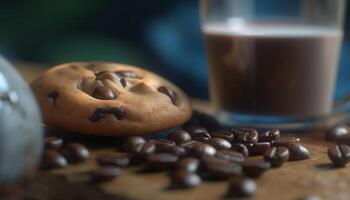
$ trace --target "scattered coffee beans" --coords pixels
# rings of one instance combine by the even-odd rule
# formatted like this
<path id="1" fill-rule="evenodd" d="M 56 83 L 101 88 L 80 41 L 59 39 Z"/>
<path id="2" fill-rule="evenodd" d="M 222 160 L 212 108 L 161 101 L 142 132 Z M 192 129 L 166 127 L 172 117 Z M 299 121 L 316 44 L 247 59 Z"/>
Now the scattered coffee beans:
<path id="1" fill-rule="evenodd" d="M 189 126 L 191 127 L 187 127 L 185 130 L 190 134 L 192 138 L 201 137 L 211 138 L 211 137 L 207 129 L 204 128 L 199 126 Z"/>
<path id="2" fill-rule="evenodd" d="M 118 156 L 114 155 L 104 154 L 105 155 L 101 155 L 97 156 L 96 160 L 99 165 L 102 166 L 110 166 L 127 167 L 129 165 L 130 159 L 128 156 Z"/>
<path id="3" fill-rule="evenodd" d="M 208 145 L 209 144 L 218 150 L 227 150 L 231 148 L 232 147 L 231 143 L 224 139 L 220 138 L 212 138 L 208 141 Z"/>
<path id="4" fill-rule="evenodd" d="M 174 141 L 176 144 L 180 144 L 185 143 L 191 141 L 191 136 L 187 131 L 180 129 L 178 130 L 177 130 L 173 132 L 168 135 L 168 139 Z"/>
<path id="5" fill-rule="evenodd" d="M 176 166 L 176 169 L 180 171 L 185 171 L 191 173 L 195 173 L 197 170 L 199 166 L 200 162 L 198 159 L 190 157 L 186 157 L 188 158 L 184 158 L 179 161 Z"/>
<path id="6" fill-rule="evenodd" d="M 233 142 L 234 137 L 233 134 L 233 133 L 226 131 L 213 131 L 215 132 L 211 132 L 211 136 L 214 138 L 222 138 L 230 142 L 230 143 Z"/>
<path id="7" fill-rule="evenodd" d="M 194 187 L 199 186 L 202 182 L 201 178 L 196 174 L 195 173 L 191 173 L 187 171 L 177 171 L 172 174 L 172 186 L 178 188 L 190 188 Z"/>
<path id="8" fill-rule="evenodd" d="M 216 153 L 216 157 L 232 162 L 240 163 L 244 162 L 245 158 L 244 155 L 238 152 L 231 151 L 229 150 L 221 150 Z"/>
<path id="9" fill-rule="evenodd" d="M 330 159 L 333 163 L 335 166 L 340 167 L 344 167 L 350 160 L 350 147 L 347 145 L 332 145 L 328 150 L 328 155 Z"/>
<path id="10" fill-rule="evenodd" d="M 237 152 L 241 153 L 241 154 L 245 156 L 243 157 L 248 157 L 249 153 L 248 148 L 247 149 L 246 145 L 238 143 L 234 143 L 236 144 L 232 144 L 231 150 Z"/>
<path id="11" fill-rule="evenodd" d="M 236 175 L 240 175 L 242 172 L 242 168 L 240 164 L 239 163 L 223 161 L 223 162 L 219 164 L 219 162 L 212 162 L 207 160 L 205 166 L 206 164 L 206 168 L 210 173 L 211 177 L 218 179 L 227 179 L 231 177 Z"/>
<path id="12" fill-rule="evenodd" d="M 260 177 L 263 173 L 269 169 L 270 169 L 271 165 L 269 162 L 260 161 L 256 160 L 253 160 L 249 161 L 245 161 L 242 166 L 243 166 L 243 171 L 245 175 L 249 177 L 256 178 Z"/>
<path id="13" fill-rule="evenodd" d="M 178 156 L 172 154 L 166 153 L 156 153 L 158 154 L 153 154 L 148 156 L 147 161 L 149 171 L 150 170 L 157 170 L 155 171 L 161 170 L 165 170 L 171 168 L 175 165 L 178 160 Z"/>
<path id="14" fill-rule="evenodd" d="M 280 137 L 280 131 L 277 129 L 272 129 L 274 130 L 269 130 L 260 134 L 259 135 L 259 142 L 269 142 L 278 141 Z"/>
<path id="15" fill-rule="evenodd" d="M 84 162 L 89 158 L 90 154 L 88 150 L 84 145 L 77 143 L 69 143 L 65 145 L 64 146 L 61 151 L 62 155 L 71 163 L 77 163 Z"/>
<path id="16" fill-rule="evenodd" d="M 235 128 L 230 131 L 234 134 L 234 138 L 233 142 L 236 143 L 241 143 L 245 144 L 256 143 L 258 142 L 258 134 L 257 130 L 253 129 L 245 128 Z"/>
<path id="17" fill-rule="evenodd" d="M 337 126 L 330 129 L 326 134 L 326 141 L 333 142 L 339 141 L 342 138 L 348 136 L 350 137 L 350 128 L 347 126 L 343 125 L 341 126 Z"/>
<path id="18" fill-rule="evenodd" d="M 287 162 L 289 159 L 289 150 L 285 147 L 272 147 L 265 151 L 264 153 L 264 157 L 265 161 L 270 162 L 272 167 L 279 167 L 283 165 L 283 163 Z"/>
<path id="19" fill-rule="evenodd" d="M 230 184 L 228 192 L 228 196 L 230 197 L 237 198 L 244 198 L 253 196 L 256 192 L 256 185 L 254 181 L 250 179 L 242 177 L 234 177 L 230 179 Z"/>
<path id="20" fill-rule="evenodd" d="M 44 169 L 55 169 L 62 168 L 66 166 L 67 166 L 67 160 L 58 152 L 55 150 L 49 149 L 44 151 L 41 164 L 41 168 Z"/>
<path id="21" fill-rule="evenodd" d="M 164 145 L 156 148 L 156 153 L 168 153 L 181 157 L 185 155 L 186 153 L 186 152 L 185 148 L 179 146 L 171 145 L 172 146 L 168 145 Z"/>
<path id="22" fill-rule="evenodd" d="M 197 144 L 193 147 L 188 150 L 188 155 L 194 157 L 201 159 L 208 156 L 214 156 L 216 153 L 216 149 L 210 145 L 209 144 L 199 143 L 201 144 Z"/>
<path id="23" fill-rule="evenodd" d="M 249 152 L 249 156 L 258 156 L 263 155 L 265 151 L 269 149 L 271 145 L 269 142 L 258 142 L 260 143 L 247 144 L 247 147 Z"/>
<path id="24" fill-rule="evenodd" d="M 136 153 L 134 152 L 139 152 L 142 148 L 143 146 L 146 142 L 147 141 L 143 138 L 138 136 L 133 136 L 128 138 L 127 137 L 126 143 L 124 145 L 124 150 L 127 152 Z"/>
<path id="25" fill-rule="evenodd" d="M 286 147 L 289 151 L 289 161 L 296 161 L 305 160 L 310 158 L 309 152 L 304 146 L 299 143 L 293 142 L 281 142 L 283 143 L 279 143 L 278 146 L 282 146 Z"/>
<path id="26" fill-rule="evenodd" d="M 103 182 L 112 180 L 117 177 L 121 175 L 122 171 L 119 167 L 113 166 L 104 166 L 92 172 L 91 173 L 92 180 L 98 182 Z"/>
<path id="27" fill-rule="evenodd" d="M 156 146 L 156 147 L 167 146 L 174 146 L 175 144 L 175 142 L 171 140 L 163 139 L 153 139 L 149 140 L 149 142 L 153 142 Z"/>

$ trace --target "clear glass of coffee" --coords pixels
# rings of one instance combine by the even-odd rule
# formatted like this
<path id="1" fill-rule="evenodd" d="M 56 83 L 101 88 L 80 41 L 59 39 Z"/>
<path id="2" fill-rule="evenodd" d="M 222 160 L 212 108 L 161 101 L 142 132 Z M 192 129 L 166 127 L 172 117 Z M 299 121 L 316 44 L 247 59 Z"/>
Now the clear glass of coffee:
<path id="1" fill-rule="evenodd" d="M 217 111 L 217 118 L 226 125 L 237 125 L 267 128 L 272 127 L 299 129 L 300 128 L 312 128 L 338 122 L 349 115 L 342 115 L 340 120 L 334 111 L 334 92 L 337 75 L 339 55 L 343 37 L 343 25 L 345 9 L 345 0 L 201 0 L 202 29 L 204 36 L 207 50 L 210 93 L 211 99 Z"/>

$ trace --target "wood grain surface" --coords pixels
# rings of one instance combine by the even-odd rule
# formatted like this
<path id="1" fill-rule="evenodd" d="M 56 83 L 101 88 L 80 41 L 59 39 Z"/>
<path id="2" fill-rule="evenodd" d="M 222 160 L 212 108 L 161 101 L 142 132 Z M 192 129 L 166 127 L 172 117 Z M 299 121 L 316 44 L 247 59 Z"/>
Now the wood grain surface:
<path id="1" fill-rule="evenodd" d="M 207 181 L 198 188 L 181 190 L 175 190 L 169 189 L 169 177 L 164 173 L 142 173 L 139 168 L 127 168 L 119 178 L 107 183 L 94 184 L 90 180 L 88 172 L 97 167 L 95 160 L 96 155 L 107 153 L 114 154 L 119 154 L 116 149 L 118 143 L 122 139 L 118 138 L 104 138 L 88 137 L 67 134 L 59 130 L 48 130 L 52 134 L 60 134 L 68 140 L 79 141 L 85 143 L 91 149 L 92 155 L 89 161 L 83 164 L 77 165 L 72 165 L 60 170 L 44 171 L 40 171 L 34 179 L 28 183 L 28 188 L 25 194 L 25 199 L 35 200 L 84 199 L 95 199 L 108 200 L 112 199 L 141 200 L 198 200 L 207 200 L 224 199 L 228 186 L 227 182 L 223 181 Z M 331 165 L 326 153 L 329 143 L 324 142 L 324 131 L 300 133 L 297 134 L 283 133 L 282 136 L 287 138 L 292 137 L 300 137 L 305 145 L 311 153 L 311 159 L 304 161 L 289 162 L 281 168 L 269 170 L 263 177 L 257 180 L 258 190 L 256 196 L 251 199 L 274 200 L 285 200 L 301 199 L 310 195 L 316 195 L 324 199 L 337 200 L 350 199 L 350 166 L 347 168 L 335 168 Z M 43 68 L 30 66 L 32 67 L 20 65 L 19 70 L 25 76 L 27 80 L 31 80 L 42 72 Z M 210 107 L 207 103 L 200 101 L 195 101 L 194 105 L 198 109 L 210 112 Z M 251 159 L 262 159 L 258 157 Z"/>

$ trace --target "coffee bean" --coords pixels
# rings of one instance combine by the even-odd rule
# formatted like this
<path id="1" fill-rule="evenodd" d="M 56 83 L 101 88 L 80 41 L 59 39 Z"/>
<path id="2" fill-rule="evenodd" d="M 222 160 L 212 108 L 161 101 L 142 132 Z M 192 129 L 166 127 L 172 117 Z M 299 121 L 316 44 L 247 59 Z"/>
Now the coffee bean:
<path id="1" fill-rule="evenodd" d="M 218 150 L 227 150 L 231 148 L 232 147 L 231 143 L 224 139 L 220 138 L 211 138 L 208 143 L 209 144 L 211 145 Z"/>
<path id="2" fill-rule="evenodd" d="M 156 144 L 153 142 L 149 141 L 145 143 L 141 149 L 139 153 L 146 155 L 149 155 L 155 153 L 156 149 Z"/>
<path id="3" fill-rule="evenodd" d="M 163 145 L 156 148 L 156 153 L 168 153 L 173 154 L 180 157 L 184 156 L 186 153 L 186 152 L 185 148 L 179 146 L 173 145 L 169 146 L 171 145 Z"/>
<path id="4" fill-rule="evenodd" d="M 116 99 L 116 95 L 111 89 L 106 86 L 102 86 L 101 84 L 101 86 L 97 86 L 94 91 L 92 95 L 94 97 L 101 100 L 112 100 Z"/>
<path id="5" fill-rule="evenodd" d="M 203 137 L 196 137 L 192 140 L 197 141 L 204 143 L 209 143 L 210 139 L 211 138 Z"/>
<path id="6" fill-rule="evenodd" d="M 147 141 L 143 138 L 138 136 L 130 136 L 132 137 L 128 137 L 123 147 L 124 151 L 133 153 L 140 152 L 143 146 L 146 142 Z"/>
<path id="7" fill-rule="evenodd" d="M 135 152 L 131 157 L 131 159 L 130 161 L 132 165 L 137 165 L 141 164 L 147 160 L 148 156 L 156 152 L 156 147 L 155 143 L 149 141 L 144 144 L 139 152 Z"/>
<path id="8" fill-rule="evenodd" d="M 261 175 L 271 167 L 271 164 L 268 162 L 261 161 L 257 160 L 249 160 L 251 161 L 246 161 L 242 164 L 243 168 L 243 171 L 245 175 L 249 177 L 256 178 L 260 177 Z"/>
<path id="9" fill-rule="evenodd" d="M 265 151 L 269 149 L 271 145 L 269 142 L 258 142 L 260 143 L 248 144 L 247 143 L 247 147 L 249 152 L 249 156 L 256 156 L 263 155 Z"/>
<path id="10" fill-rule="evenodd" d="M 206 168 L 210 173 L 210 174 L 213 178 L 222 179 L 227 179 L 233 176 L 236 176 L 241 174 L 242 172 L 242 168 L 240 164 L 233 162 L 223 162 L 220 164 L 217 162 L 206 162 Z"/>
<path id="11" fill-rule="evenodd" d="M 240 163 L 244 162 L 245 158 L 243 154 L 233 151 L 229 150 L 219 150 L 221 151 L 217 151 L 216 156 L 216 157 L 227 160 L 231 162 L 235 162 Z"/>
<path id="12" fill-rule="evenodd" d="M 110 181 L 119 176 L 122 174 L 122 170 L 119 167 L 115 166 L 104 166 L 100 168 L 99 169 L 92 172 L 91 173 L 92 180 L 97 182 L 101 182 Z"/>
<path id="13" fill-rule="evenodd" d="M 63 139 L 61 138 L 56 137 L 52 136 L 53 137 L 46 137 L 45 140 L 45 149 L 49 149 L 58 150 L 62 147 L 63 143 Z"/>
<path id="14" fill-rule="evenodd" d="M 204 128 L 199 126 L 189 126 L 191 127 L 187 127 L 186 130 L 191 136 L 192 138 L 201 137 L 211 138 L 211 137 L 207 129 Z"/>
<path id="15" fill-rule="evenodd" d="M 184 158 L 179 161 L 176 166 L 176 169 L 182 171 L 186 171 L 190 173 L 195 173 L 197 170 L 199 166 L 200 162 L 198 159 L 190 157 L 186 157 L 188 158 Z"/>
<path id="16" fill-rule="evenodd" d="M 77 143 L 68 143 L 62 148 L 61 152 L 64 157 L 71 163 L 77 163 L 84 162 L 89 158 L 90 154 L 88 150 L 84 145 Z"/>
<path id="17" fill-rule="evenodd" d="M 178 160 L 178 156 L 172 154 L 166 153 L 158 153 L 150 155 L 149 155 L 147 159 L 148 169 L 153 170 L 165 170 L 171 168 L 175 165 Z"/>
<path id="18" fill-rule="evenodd" d="M 203 143 L 198 141 L 193 140 L 193 141 L 186 142 L 179 145 L 180 146 L 186 149 L 187 151 L 187 149 L 191 149 L 192 148 L 198 144 L 199 144 Z"/>
<path id="19" fill-rule="evenodd" d="M 208 156 L 214 156 L 216 153 L 216 149 L 210 145 L 209 144 L 199 143 L 201 144 L 197 144 L 193 147 L 189 149 L 188 150 L 188 155 L 191 156 L 201 159 Z"/>
<path id="20" fill-rule="evenodd" d="M 177 95 L 175 91 L 171 89 L 164 86 L 159 87 L 157 90 L 159 90 L 157 91 L 166 95 L 170 98 L 172 103 L 175 105 L 177 105 Z"/>
<path id="21" fill-rule="evenodd" d="M 149 141 L 149 142 L 153 142 L 156 146 L 157 148 L 163 146 L 175 146 L 175 142 L 171 140 L 163 139 L 152 139 L 150 140 Z"/>
<path id="22" fill-rule="evenodd" d="M 221 138 L 226 140 L 230 142 L 232 142 L 234 137 L 233 134 L 233 133 L 226 131 L 213 131 L 215 132 L 211 132 L 211 137 L 216 138 Z"/>
<path id="23" fill-rule="evenodd" d="M 301 139 L 300 141 L 300 138 L 296 138 L 294 137 L 292 138 L 281 138 L 281 139 L 277 141 L 273 141 L 271 142 L 271 146 L 277 147 L 280 146 L 285 146 L 290 144 L 291 143 L 300 143 Z"/>
<path id="24" fill-rule="evenodd" d="M 131 71 L 117 71 L 116 73 L 124 77 L 129 78 L 140 78 L 142 77 L 135 72 Z"/>
<path id="25" fill-rule="evenodd" d="M 129 165 L 130 159 L 128 156 L 120 156 L 105 154 L 97 156 L 96 160 L 99 165 L 102 166 L 110 166 L 127 167 Z"/>
<path id="26" fill-rule="evenodd" d="M 44 151 L 41 164 L 41 168 L 44 169 L 55 169 L 62 168 L 66 166 L 67 166 L 67 160 L 58 152 L 55 150 L 49 149 Z"/>
<path id="27" fill-rule="evenodd" d="M 333 163 L 335 166 L 340 167 L 344 167 L 350 160 L 350 147 L 347 145 L 332 145 L 328 150 L 328 155 L 330 159 Z"/>
<path id="28" fill-rule="evenodd" d="M 294 142 L 281 142 L 283 143 L 278 143 L 278 146 L 282 146 L 286 147 L 289 151 L 289 161 L 294 161 L 305 160 L 310 158 L 309 151 L 302 145 L 298 143 Z"/>
<path id="29" fill-rule="evenodd" d="M 230 184 L 228 194 L 229 197 L 238 198 L 244 198 L 253 196 L 256 192 L 256 185 L 254 181 L 253 180 L 242 177 L 234 177 L 230 179 Z"/>
<path id="30" fill-rule="evenodd" d="M 238 143 L 242 143 L 246 144 L 253 143 L 257 143 L 258 141 L 258 134 L 257 130 L 248 128 L 235 128 L 231 130 L 232 134 L 233 132 L 234 138 L 233 142 Z"/>
<path id="31" fill-rule="evenodd" d="M 232 146 L 230 150 L 240 153 L 245 157 L 248 157 L 249 153 L 248 148 L 247 149 L 246 145 L 238 143 L 234 143 L 233 145 L 232 143 Z"/>
<path id="32" fill-rule="evenodd" d="M 264 153 L 264 157 L 265 161 L 270 162 L 272 167 L 279 167 L 283 165 L 283 163 L 287 162 L 289 159 L 289 150 L 285 147 L 272 147 L 265 151 Z"/>
<path id="33" fill-rule="evenodd" d="M 172 140 L 173 141 L 177 144 L 180 144 L 191 141 L 191 137 L 189 133 L 187 131 L 180 129 L 178 130 L 177 130 L 173 132 L 168 135 L 168 140 Z"/>
<path id="34" fill-rule="evenodd" d="M 263 133 L 259 134 L 259 142 L 269 142 L 278 141 L 280 138 L 280 131 L 277 129 L 272 129 L 274 130 L 269 130 Z"/>
<path id="35" fill-rule="evenodd" d="M 341 140 L 342 138 L 350 135 L 350 128 L 348 126 L 342 125 L 344 126 L 338 126 L 334 127 L 327 131 L 326 136 L 326 141 L 334 142 L 337 141 Z"/>
<path id="36" fill-rule="evenodd" d="M 200 185 L 202 182 L 201 178 L 196 174 L 185 171 L 177 171 L 172 174 L 172 186 L 178 188 L 192 188 Z"/>

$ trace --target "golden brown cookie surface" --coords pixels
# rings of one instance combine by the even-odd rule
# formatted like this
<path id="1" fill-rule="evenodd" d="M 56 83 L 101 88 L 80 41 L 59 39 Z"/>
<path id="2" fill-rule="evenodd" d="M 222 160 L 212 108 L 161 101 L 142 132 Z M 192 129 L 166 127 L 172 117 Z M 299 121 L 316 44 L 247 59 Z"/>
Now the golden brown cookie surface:
<path id="1" fill-rule="evenodd" d="M 159 131 L 177 126 L 187 121 L 192 116 L 192 108 L 188 98 L 182 91 L 170 82 L 155 74 L 139 68 L 121 64 L 96 62 L 90 63 L 79 62 L 81 63 L 70 63 L 57 66 L 49 70 L 33 82 L 31 86 L 42 110 L 45 124 L 75 132 L 98 135 L 141 135 Z"/>

